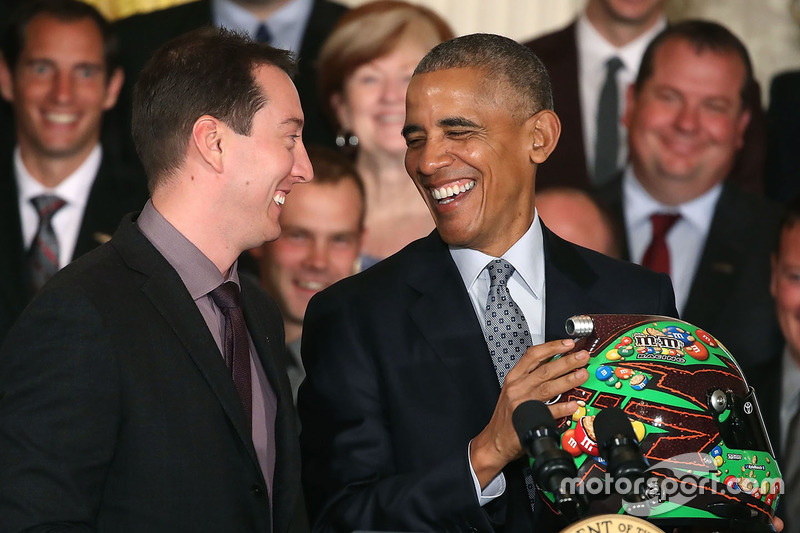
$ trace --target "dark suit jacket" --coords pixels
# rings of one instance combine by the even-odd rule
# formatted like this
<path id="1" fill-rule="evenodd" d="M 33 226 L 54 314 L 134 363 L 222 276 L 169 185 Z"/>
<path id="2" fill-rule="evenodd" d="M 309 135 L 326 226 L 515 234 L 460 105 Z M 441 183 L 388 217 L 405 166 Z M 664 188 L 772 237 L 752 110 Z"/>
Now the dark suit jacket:
<path id="1" fill-rule="evenodd" d="M 706 241 L 682 316 L 683 320 L 705 329 L 722 341 L 742 366 L 751 366 L 763 361 L 781 348 L 774 345 L 780 334 L 769 288 L 771 271 L 770 256 L 777 238 L 781 211 L 780 206 L 757 195 L 742 192 L 736 185 L 726 183 L 716 205 Z M 630 259 L 630 254 L 624 220 L 624 212 L 635 207 L 622 204 L 622 180 L 620 176 L 597 192 L 597 197 L 611 215 L 622 241 L 620 246 L 622 259 Z"/>
<path id="2" fill-rule="evenodd" d="M 11 330 L 0 356 L 0 531 L 56 524 L 101 531 L 199 532 L 242 531 L 288 532 L 301 497 L 297 429 L 289 383 L 278 357 L 284 349 L 282 321 L 276 304 L 247 279 L 242 280 L 242 308 L 259 357 L 279 404 L 274 431 L 277 452 L 271 517 L 264 481 L 238 394 L 210 331 L 177 273 L 140 232 L 130 217 L 126 217 L 112 241 L 61 270 L 42 290 Z"/>
<path id="3" fill-rule="evenodd" d="M 768 151 L 766 181 L 765 189 L 768 196 L 780 202 L 787 202 L 800 192 L 800 150 L 798 150 L 798 139 L 800 139 L 800 70 L 779 74 L 773 79 L 770 89 L 770 105 L 767 117 Z"/>
<path id="4" fill-rule="evenodd" d="M 12 151 L 10 147 L 0 154 L 0 240 L 0 327 L 0 344 L 17 317 L 33 296 L 22 233 Z M 141 209 L 148 196 L 145 178 L 127 167 L 117 163 L 105 153 L 100 168 L 90 191 L 75 248 L 71 257 L 75 259 L 101 244 L 111 235 L 118 226 L 124 214 Z"/>
<path id="5" fill-rule="evenodd" d="M 521 460 L 503 470 L 508 484 L 504 495 L 483 508 L 479 507 L 469 469 L 467 443 L 482 430 L 491 418 L 500 390 L 478 319 L 454 262 L 437 231 L 361 273 L 336 284 L 313 298 L 305 316 L 302 348 L 307 377 L 300 390 L 299 406 L 302 422 L 303 476 L 310 516 L 317 531 L 363 529 L 405 531 L 545 531 L 543 505 L 538 518 L 533 517 L 521 473 Z M 565 319 L 579 313 L 639 313 L 675 315 L 674 298 L 668 278 L 575 246 L 544 229 L 547 341 L 565 337 Z"/>
<path id="6" fill-rule="evenodd" d="M 589 180 L 584 142 L 583 123 L 580 101 L 580 89 L 578 69 L 578 53 L 576 37 L 576 22 L 566 27 L 525 43 L 540 58 L 547 68 L 551 78 L 555 110 L 561 120 L 562 128 L 560 139 L 556 148 L 545 163 L 538 166 L 536 188 L 541 189 L 554 186 L 589 188 L 591 184 Z M 760 89 L 756 85 L 754 97 L 749 104 L 751 111 L 751 121 L 744 138 L 744 148 L 739 152 L 731 174 L 731 181 L 739 184 L 743 189 L 754 192 L 761 192 L 763 188 L 766 153 L 766 121 L 760 99 Z"/>
<path id="7" fill-rule="evenodd" d="M 192 30 L 213 24 L 210 0 L 201 0 L 120 20 L 115 25 L 120 38 L 122 62 L 126 75 L 126 79 L 117 108 L 116 120 L 120 122 L 120 129 L 130 136 L 131 93 L 133 85 L 146 62 L 160 46 L 173 38 Z M 306 144 L 321 144 L 334 147 L 335 134 L 323 114 L 317 91 L 317 77 L 316 60 L 322 45 L 338 19 L 346 10 L 345 6 L 326 0 L 315 0 L 299 52 L 299 70 L 294 79 L 305 115 L 304 140 Z M 128 139 L 127 153 L 133 157 L 132 141 Z"/>

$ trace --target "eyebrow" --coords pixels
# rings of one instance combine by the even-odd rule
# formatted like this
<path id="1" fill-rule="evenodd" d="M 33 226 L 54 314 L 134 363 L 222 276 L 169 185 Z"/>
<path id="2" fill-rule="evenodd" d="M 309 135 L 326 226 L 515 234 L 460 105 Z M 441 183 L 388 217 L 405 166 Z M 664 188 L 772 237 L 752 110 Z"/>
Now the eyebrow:
<path id="1" fill-rule="evenodd" d="M 293 125 L 297 127 L 298 128 L 302 128 L 304 124 L 304 120 L 297 117 L 292 117 L 284 120 L 280 123 L 281 126 L 286 125 Z"/>
<path id="2" fill-rule="evenodd" d="M 447 128 L 457 127 L 474 128 L 479 128 L 480 125 L 464 117 L 457 116 L 455 117 L 450 117 L 439 120 L 436 124 L 438 127 Z M 405 126 L 402 130 L 402 135 L 406 137 L 411 134 L 422 131 L 422 127 L 412 124 Z"/>

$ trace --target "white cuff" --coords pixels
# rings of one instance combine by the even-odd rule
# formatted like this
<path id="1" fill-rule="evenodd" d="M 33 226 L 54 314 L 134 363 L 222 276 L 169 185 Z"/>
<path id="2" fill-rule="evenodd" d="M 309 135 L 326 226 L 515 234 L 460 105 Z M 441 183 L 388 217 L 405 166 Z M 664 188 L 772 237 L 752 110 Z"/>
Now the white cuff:
<path id="1" fill-rule="evenodd" d="M 506 483 L 504 475 L 502 471 L 490 481 L 484 490 L 481 490 L 480 484 L 476 475 L 470 459 L 470 454 L 471 440 L 468 446 L 468 461 L 470 470 L 479 504 L 481 507 L 487 504 L 503 494 L 506 487 Z"/>

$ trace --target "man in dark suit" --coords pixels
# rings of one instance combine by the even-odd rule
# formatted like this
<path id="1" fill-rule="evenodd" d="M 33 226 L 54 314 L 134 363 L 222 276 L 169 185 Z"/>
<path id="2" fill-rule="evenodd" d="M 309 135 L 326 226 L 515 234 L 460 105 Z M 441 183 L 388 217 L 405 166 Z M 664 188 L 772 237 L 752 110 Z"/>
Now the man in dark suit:
<path id="1" fill-rule="evenodd" d="M 304 138 L 307 144 L 321 144 L 334 147 L 335 133 L 325 118 L 318 101 L 316 60 L 322 44 L 339 18 L 347 10 L 343 5 L 327 0 L 200 0 L 120 20 L 117 24 L 121 47 L 123 67 L 130 78 L 122 90 L 120 107 L 114 120 L 120 121 L 122 132 L 130 132 L 125 127 L 129 120 L 130 88 L 147 60 L 163 43 L 181 34 L 203 26 L 212 25 L 246 33 L 255 39 L 264 38 L 259 33 L 259 27 L 265 24 L 272 46 L 291 50 L 299 56 L 299 69 L 294 79 L 305 115 Z"/>
<path id="2" fill-rule="evenodd" d="M 548 400 L 586 381 L 586 351 L 548 361 L 575 346 L 564 338 L 564 321 L 574 314 L 623 312 L 675 315 L 674 300 L 668 278 L 572 245 L 545 229 L 536 215 L 533 199 L 536 169 L 554 149 L 559 132 L 546 69 L 529 49 L 504 37 L 478 34 L 453 39 L 434 48 L 417 67 L 408 89 L 404 133 L 408 146 L 405 166 L 429 207 L 438 229 L 382 262 L 317 294 L 310 302 L 304 323 L 302 350 L 308 376 L 299 394 L 306 497 L 315 529 L 345 531 L 357 529 L 408 531 L 546 531 L 547 514 L 540 500 L 533 505 L 526 489 L 523 452 L 510 420 L 517 405 L 529 399 Z M 506 311 L 514 315 L 508 334 L 484 327 L 484 320 L 494 321 Z M 578 407 L 575 401 L 561 401 L 549 407 L 556 418 L 570 415 Z M 493 335 L 508 335 L 499 347 Z"/>
<path id="3" fill-rule="evenodd" d="M 0 290 L 0 341 L 38 288 L 54 271 L 109 239 L 125 213 L 139 209 L 147 197 L 145 178 L 119 163 L 99 141 L 103 113 L 115 104 L 123 76 L 109 25 L 92 6 L 73 0 L 46 0 L 27 3 L 15 14 L 4 36 L 0 66 L 0 89 L 5 100 L 12 104 L 15 117 L 17 145 L 10 144 L 0 147 Z M 42 236 L 50 224 L 52 260 L 44 269 L 37 259 Z M 63 203 L 50 218 L 40 216 L 41 198 L 54 198 Z"/>
<path id="4" fill-rule="evenodd" d="M 800 485 L 800 457 L 796 440 L 800 429 L 800 340 L 800 196 L 795 196 L 788 204 L 778 232 L 777 245 L 772 255 L 770 291 L 774 299 L 780 330 L 774 343 L 776 347 L 768 354 L 771 358 L 754 366 L 743 368 L 748 382 L 756 391 L 763 419 L 783 475 L 785 494 L 779 504 L 778 513 L 786 522 L 785 532 L 800 532 L 800 521 L 792 519 L 797 513 L 787 513 L 786 509 L 796 509 L 800 500 L 797 496 Z"/>
<path id="5" fill-rule="evenodd" d="M 769 291 L 770 266 L 769 258 L 780 215 L 780 208 L 759 196 L 743 193 L 729 178 L 750 117 L 746 103 L 752 87 L 752 69 L 746 49 L 739 39 L 724 27 L 713 22 L 687 20 L 669 27 L 653 41 L 646 51 L 636 84 L 629 89 L 625 122 L 629 129 L 630 165 L 624 173 L 598 193 L 599 198 L 616 217 L 623 240 L 623 257 L 671 274 L 681 318 L 706 329 L 722 341 L 743 365 L 752 365 L 763 360 L 773 347 L 767 346 L 778 328 Z M 662 220 L 673 221 L 659 236 L 658 227 Z M 664 262 L 655 261 L 659 249 L 667 254 Z"/>
<path id="6" fill-rule="evenodd" d="M 303 113 L 289 74 L 294 65 L 288 52 L 254 43 L 228 32 L 208 28 L 179 38 L 166 45 L 140 77 L 134 95 L 134 137 L 148 176 L 152 197 L 138 216 L 126 216 L 111 241 L 60 271 L 43 288 L 9 333 L 0 356 L 0 531 L 68 529 L 100 531 L 238 531 L 285 532 L 303 526 L 296 421 L 288 379 L 280 358 L 284 348 L 282 321 L 276 306 L 254 283 L 238 278 L 235 261 L 243 251 L 278 237 L 280 207 L 294 184 L 310 180 L 313 172 L 301 139 Z"/>
<path id="7" fill-rule="evenodd" d="M 595 176 L 597 149 L 605 145 L 608 134 L 598 136 L 597 131 L 602 89 L 607 75 L 607 61 L 616 56 L 622 63 L 615 73 L 617 96 L 617 119 L 624 112 L 624 96 L 628 86 L 636 77 L 644 50 L 648 44 L 666 25 L 665 0 L 645 0 L 637 2 L 614 0 L 588 0 L 585 10 L 568 27 L 539 37 L 526 43 L 545 63 L 552 78 L 555 109 L 561 118 L 563 130 L 558 148 L 537 173 L 537 187 L 541 189 L 553 186 L 571 186 L 583 188 L 605 183 L 613 174 Z M 760 192 L 763 188 L 766 145 L 765 120 L 757 88 L 748 101 L 751 112 L 751 121 L 745 136 L 746 149 L 740 152 L 731 178 L 749 191 Z M 608 156 L 614 167 L 621 170 L 627 159 L 626 128 L 617 122 L 617 153 Z"/>
<path id="8" fill-rule="evenodd" d="M 770 88 L 769 110 L 767 114 L 767 165 L 765 191 L 768 196 L 783 203 L 800 193 L 800 152 L 797 148 L 797 141 L 800 137 L 800 69 L 781 73 L 773 78 Z"/>

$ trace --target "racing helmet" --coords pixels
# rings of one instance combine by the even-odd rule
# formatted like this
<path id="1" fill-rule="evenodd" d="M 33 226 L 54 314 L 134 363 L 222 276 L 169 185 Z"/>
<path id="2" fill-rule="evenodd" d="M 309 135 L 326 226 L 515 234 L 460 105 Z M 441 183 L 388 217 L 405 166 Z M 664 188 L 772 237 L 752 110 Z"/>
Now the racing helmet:
<path id="1" fill-rule="evenodd" d="M 577 474 L 574 488 L 587 497 L 591 513 L 625 513 L 643 518 L 661 528 L 692 527 L 746 531 L 774 531 L 770 525 L 784 484 L 763 422 L 756 397 L 731 353 L 711 334 L 688 323 L 670 317 L 643 315 L 578 315 L 567 320 L 566 333 L 576 339 L 575 351 L 586 349 L 590 355 L 587 382 L 550 401 L 577 401 L 579 407 L 573 415 L 558 421 L 562 448 L 574 458 Z M 601 455 L 593 422 L 600 411 L 618 407 L 630 420 L 647 470 L 636 487 L 618 491 L 617 481 L 609 478 L 606 459 Z M 539 488 L 546 503 L 552 504 L 555 496 Z"/>

